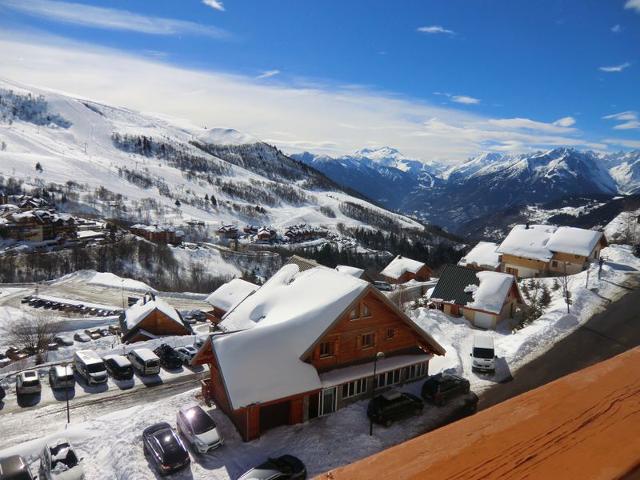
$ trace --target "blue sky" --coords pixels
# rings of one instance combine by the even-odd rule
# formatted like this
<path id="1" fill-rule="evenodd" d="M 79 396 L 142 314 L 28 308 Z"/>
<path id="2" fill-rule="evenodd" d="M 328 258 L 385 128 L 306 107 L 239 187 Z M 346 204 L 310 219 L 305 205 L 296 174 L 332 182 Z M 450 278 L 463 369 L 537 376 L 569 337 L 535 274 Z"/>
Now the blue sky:
<path id="1" fill-rule="evenodd" d="M 456 161 L 483 150 L 519 151 L 563 145 L 606 150 L 640 147 L 640 47 L 640 0 L 493 1 L 483 0 L 362 1 L 228 0 L 83 1 L 74 4 L 44 0 L 0 0 L 0 49 L 9 58 L 6 72 L 1 75 L 20 81 L 120 103 L 136 108 L 191 119 L 194 123 L 239 128 L 293 151 L 307 149 L 335 154 L 360 148 L 389 144 L 416 158 Z M 144 81 L 145 71 L 157 71 L 157 76 L 148 86 L 157 90 L 143 95 L 130 83 Z M 184 105 L 166 99 L 172 87 L 181 92 Z M 127 66 L 114 73 L 107 66 L 125 62 Z M 69 71 L 77 72 L 82 81 L 69 77 Z M 110 81 L 115 93 L 104 87 Z"/>

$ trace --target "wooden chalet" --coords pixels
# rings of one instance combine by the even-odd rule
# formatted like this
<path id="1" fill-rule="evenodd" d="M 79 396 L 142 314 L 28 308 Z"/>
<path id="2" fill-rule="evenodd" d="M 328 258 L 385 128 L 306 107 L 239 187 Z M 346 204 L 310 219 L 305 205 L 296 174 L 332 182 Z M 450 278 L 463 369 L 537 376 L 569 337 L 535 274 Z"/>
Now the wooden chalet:
<path id="1" fill-rule="evenodd" d="M 389 283 L 400 284 L 405 283 L 411 280 L 420 281 L 425 281 L 429 280 L 432 274 L 432 270 L 425 263 L 414 260 L 398 255 L 380 272 L 380 275 L 384 277 Z"/>
<path id="2" fill-rule="evenodd" d="M 133 343 L 157 338 L 165 336 L 188 335 L 192 334 L 191 328 L 186 324 L 178 311 L 163 300 L 157 297 L 152 293 L 147 293 L 133 305 L 123 312 L 120 318 L 120 323 L 123 343 Z"/>
<path id="3" fill-rule="evenodd" d="M 430 302 L 437 308 L 450 315 L 463 316 L 475 326 L 487 329 L 493 329 L 501 321 L 508 318 L 517 318 L 527 306 L 519 289 L 516 279 L 513 275 L 500 272 L 488 271 L 481 271 L 447 264 L 430 296 Z"/>
<path id="4" fill-rule="evenodd" d="M 208 402 L 213 402 L 229 416 L 245 441 L 259 437 L 265 430 L 282 425 L 301 423 L 313 418 L 330 414 L 351 402 L 362 399 L 377 391 L 427 376 L 429 360 L 435 355 L 444 355 L 444 349 L 426 332 L 421 329 L 381 293 L 367 282 L 325 267 L 315 267 L 303 271 L 294 263 L 283 267 L 266 283 L 227 314 L 219 325 L 222 332 L 211 336 L 194 359 L 194 364 L 209 364 L 210 378 L 203 382 L 203 395 Z M 372 379 L 373 361 L 379 351 L 385 356 L 377 362 L 377 375 Z"/>
<path id="5" fill-rule="evenodd" d="M 557 227 L 549 225 L 527 225 L 516 225 L 497 249 L 500 256 L 501 267 L 502 271 L 512 274 L 519 278 L 524 278 L 577 273 L 586 269 L 590 263 L 599 259 L 601 249 L 608 245 L 607 240 L 602 232 L 571 227 Z"/>
<path id="6" fill-rule="evenodd" d="M 496 243 L 483 241 L 475 245 L 458 263 L 459 266 L 465 267 L 477 270 L 481 270 L 500 271 L 500 255 L 497 251 L 498 246 Z"/>

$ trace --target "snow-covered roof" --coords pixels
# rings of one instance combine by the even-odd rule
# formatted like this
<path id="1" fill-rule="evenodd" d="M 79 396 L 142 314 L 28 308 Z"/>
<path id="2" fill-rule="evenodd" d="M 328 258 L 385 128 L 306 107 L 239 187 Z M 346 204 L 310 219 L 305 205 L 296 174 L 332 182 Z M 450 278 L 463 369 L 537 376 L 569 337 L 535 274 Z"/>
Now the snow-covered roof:
<path id="1" fill-rule="evenodd" d="M 398 255 L 382 270 L 381 275 L 391 278 L 397 279 L 407 272 L 415 273 L 426 265 L 425 264 L 415 260 Z"/>
<path id="2" fill-rule="evenodd" d="M 148 348 L 137 348 L 132 351 L 144 362 L 152 361 L 156 361 L 159 360 L 158 356 L 150 349 Z"/>
<path id="3" fill-rule="evenodd" d="M 367 282 L 325 267 L 317 267 L 302 271 L 294 264 L 286 264 L 261 287 L 239 304 L 225 316 L 219 326 L 223 331 L 232 333 L 211 336 L 211 344 L 223 377 L 232 407 L 236 409 L 258 402 L 265 402 L 321 388 L 322 383 L 316 370 L 312 365 L 303 361 L 305 354 L 330 326 L 369 288 L 375 296 L 377 291 Z M 445 352 L 428 334 L 416 326 L 416 330 L 433 345 L 434 350 Z"/>
<path id="4" fill-rule="evenodd" d="M 351 305 L 368 286 L 367 282 L 324 268 L 315 268 L 301 272 L 296 265 L 292 264 L 283 267 L 258 290 L 239 305 L 222 320 L 221 327 L 226 330 L 247 329 L 239 332 L 212 337 L 212 345 L 221 369 L 224 373 L 225 383 L 234 410 L 256 402 L 264 402 L 321 388 L 321 383 L 316 370 L 312 365 L 302 361 L 301 357 L 330 325 Z"/>
<path id="5" fill-rule="evenodd" d="M 258 286 L 245 280 L 236 278 L 222 285 L 207 297 L 205 301 L 211 305 L 227 312 L 231 310 L 239 303 L 259 288 Z"/>
<path id="6" fill-rule="evenodd" d="M 113 360 L 116 365 L 121 368 L 131 367 L 131 363 L 125 356 L 116 354 L 113 354 L 109 355 L 105 355 L 102 360 Z"/>
<path id="7" fill-rule="evenodd" d="M 498 268 L 500 264 L 499 255 L 497 251 L 498 246 L 497 243 L 481 241 L 462 258 L 458 263 L 458 265 L 463 266 L 481 268 L 481 267 L 493 269 Z"/>
<path id="8" fill-rule="evenodd" d="M 556 226 L 544 225 L 516 225 L 507 236 L 498 248 L 497 252 L 536 260 L 548 261 L 552 258 L 553 254 L 546 246 L 551 236 L 556 230 Z"/>
<path id="9" fill-rule="evenodd" d="M 345 274 L 350 275 L 357 278 L 361 278 L 361 277 L 364 272 L 364 270 L 356 267 L 345 265 L 338 265 L 334 268 L 339 272 Z"/>
<path id="10" fill-rule="evenodd" d="M 591 253 L 602 237 L 602 232 L 571 227 L 559 227 L 552 235 L 547 244 L 547 248 L 554 252 L 560 252 L 588 257 Z"/>
<path id="11" fill-rule="evenodd" d="M 516 225 L 498 248 L 497 252 L 536 260 L 549 261 L 555 252 L 586 256 L 590 255 L 593 249 L 602 237 L 602 232 L 572 227 L 558 227 L 547 225 L 530 225 L 527 229 L 526 225 Z"/>
<path id="12" fill-rule="evenodd" d="M 507 296 L 515 280 L 513 275 L 505 273 L 490 271 L 483 271 L 475 273 L 479 280 L 479 285 L 474 285 L 470 289 L 474 301 L 466 303 L 466 307 L 473 309 L 481 310 L 497 314 L 501 311 Z"/>
<path id="13" fill-rule="evenodd" d="M 156 296 L 155 298 L 146 294 L 145 297 L 140 299 L 132 306 L 125 311 L 125 320 L 128 331 L 134 328 L 141 322 L 152 312 L 157 309 L 163 313 L 172 320 L 179 324 L 181 326 L 185 326 L 177 310 L 160 298 Z"/>

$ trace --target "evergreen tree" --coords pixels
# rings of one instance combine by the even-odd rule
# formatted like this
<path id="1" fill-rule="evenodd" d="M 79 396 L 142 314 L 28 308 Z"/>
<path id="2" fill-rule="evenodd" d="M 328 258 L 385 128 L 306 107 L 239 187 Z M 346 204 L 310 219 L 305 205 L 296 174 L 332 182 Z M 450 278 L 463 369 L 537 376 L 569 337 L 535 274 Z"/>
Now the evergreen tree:
<path id="1" fill-rule="evenodd" d="M 38 163 L 37 161 L 35 168 L 35 169 L 38 173 L 42 173 L 43 172 L 43 168 L 39 161 Z"/>
<path id="2" fill-rule="evenodd" d="M 175 204 L 176 207 L 179 208 L 181 207 L 181 203 L 179 199 L 176 199 Z"/>

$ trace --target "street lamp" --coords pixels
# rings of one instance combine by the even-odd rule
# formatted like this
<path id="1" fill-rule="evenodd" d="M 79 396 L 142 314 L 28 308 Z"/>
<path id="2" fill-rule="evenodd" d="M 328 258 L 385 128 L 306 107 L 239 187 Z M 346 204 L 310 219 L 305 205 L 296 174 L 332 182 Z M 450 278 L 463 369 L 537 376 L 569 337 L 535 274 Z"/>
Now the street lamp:
<path id="1" fill-rule="evenodd" d="M 376 377 L 377 361 L 383 359 L 385 356 L 384 352 L 378 351 L 374 358 L 373 376 L 372 379 L 371 399 L 373 400 L 375 393 L 376 381 Z M 372 436 L 373 430 L 373 421 L 370 417 L 370 424 L 369 435 Z"/>
<path id="2" fill-rule="evenodd" d="M 65 389 L 65 399 L 66 403 L 67 419 L 67 424 L 71 423 L 70 422 L 70 418 L 69 397 L 69 386 L 67 385 Z M 69 368 L 68 363 L 64 362 L 63 365 L 65 377 L 64 376 L 65 380 L 67 378 L 68 370 Z"/>

